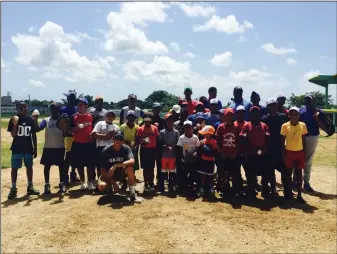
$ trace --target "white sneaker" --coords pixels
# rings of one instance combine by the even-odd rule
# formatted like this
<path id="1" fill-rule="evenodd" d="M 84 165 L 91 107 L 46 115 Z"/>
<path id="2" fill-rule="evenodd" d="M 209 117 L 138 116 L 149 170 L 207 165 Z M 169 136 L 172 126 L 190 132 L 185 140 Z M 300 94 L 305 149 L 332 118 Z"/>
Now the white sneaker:
<path id="1" fill-rule="evenodd" d="M 86 182 L 81 182 L 80 190 L 85 191 L 83 190 L 87 190 L 88 186 Z"/>
<path id="2" fill-rule="evenodd" d="M 135 194 L 130 196 L 130 201 L 136 203 L 140 204 L 141 202 L 142 204 L 143 199 L 139 197 Z"/>
<path id="3" fill-rule="evenodd" d="M 95 186 L 96 185 L 92 182 L 89 182 L 88 185 L 88 190 L 93 191 L 96 189 Z"/>

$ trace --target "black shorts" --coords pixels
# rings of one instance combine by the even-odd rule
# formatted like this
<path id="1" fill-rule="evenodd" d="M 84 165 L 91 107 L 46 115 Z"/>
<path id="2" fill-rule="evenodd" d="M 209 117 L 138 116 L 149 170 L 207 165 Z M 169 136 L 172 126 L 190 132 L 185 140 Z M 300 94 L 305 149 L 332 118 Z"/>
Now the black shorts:
<path id="1" fill-rule="evenodd" d="M 217 169 L 218 173 L 222 174 L 226 172 L 231 173 L 232 173 L 239 170 L 239 159 L 237 158 L 232 159 L 230 158 L 220 158 L 217 165 L 218 167 Z"/>
<path id="2" fill-rule="evenodd" d="M 212 176 L 214 175 L 214 171 L 215 165 L 213 161 L 210 161 L 200 160 L 200 168 L 199 166 L 198 171 L 200 174 Z"/>
<path id="3" fill-rule="evenodd" d="M 269 173 L 270 170 L 269 159 L 267 155 L 248 155 L 246 162 L 246 166 L 247 170 L 250 174 L 255 174 L 258 176 L 262 176 Z"/>
<path id="4" fill-rule="evenodd" d="M 99 147 L 96 147 L 96 151 L 95 156 L 96 156 L 95 161 L 95 166 L 98 168 L 100 168 L 101 163 L 99 162 L 101 162 L 101 158 L 102 152 L 105 147 L 103 146 Z"/>
<path id="5" fill-rule="evenodd" d="M 72 151 L 71 149 L 72 155 L 71 166 L 75 168 L 81 168 L 85 167 L 94 168 L 96 164 L 96 150 L 95 143 L 83 143 L 73 142 L 72 147 Z"/>
<path id="6" fill-rule="evenodd" d="M 270 168 L 273 170 L 275 169 L 279 171 L 279 172 L 283 172 L 285 168 L 284 162 L 282 156 L 282 152 L 280 151 L 279 153 L 273 152 L 268 156 Z"/>
<path id="7" fill-rule="evenodd" d="M 141 168 L 144 169 L 153 169 L 155 168 L 156 152 L 156 148 L 141 148 L 140 151 L 140 160 Z"/>
<path id="8" fill-rule="evenodd" d="M 55 165 L 58 166 L 62 166 L 64 165 L 65 149 L 66 148 L 44 148 L 43 151 L 41 159 L 40 164 L 47 166 L 51 166 Z"/>

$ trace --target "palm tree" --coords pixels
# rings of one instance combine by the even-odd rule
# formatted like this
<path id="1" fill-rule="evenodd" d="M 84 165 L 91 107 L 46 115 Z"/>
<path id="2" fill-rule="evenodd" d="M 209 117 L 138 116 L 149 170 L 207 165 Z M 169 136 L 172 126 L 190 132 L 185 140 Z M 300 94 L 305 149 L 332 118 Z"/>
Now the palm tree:
<path id="1" fill-rule="evenodd" d="M 76 98 L 79 99 L 77 98 L 82 98 L 83 96 L 83 94 L 81 94 L 77 96 L 77 93 L 75 89 L 71 90 L 68 90 L 68 93 L 63 93 L 63 97 L 64 96 L 66 97 L 61 99 L 62 100 L 62 104 L 66 105 L 67 103 L 67 97 L 70 92 L 73 92 L 74 93 Z"/>

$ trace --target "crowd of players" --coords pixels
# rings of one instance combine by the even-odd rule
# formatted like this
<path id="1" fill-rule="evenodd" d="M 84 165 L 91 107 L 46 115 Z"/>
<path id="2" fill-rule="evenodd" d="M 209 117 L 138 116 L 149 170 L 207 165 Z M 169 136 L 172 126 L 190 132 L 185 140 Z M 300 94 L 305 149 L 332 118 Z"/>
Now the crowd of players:
<path id="1" fill-rule="evenodd" d="M 135 171 L 143 169 L 144 193 L 159 192 L 164 193 L 168 182 L 168 191 L 172 194 L 189 194 L 214 199 L 216 190 L 223 196 L 227 195 L 255 197 L 260 186 L 263 198 L 271 198 L 277 195 L 275 170 L 280 172 L 285 200 L 293 200 L 293 188 L 297 188 L 297 200 L 303 203 L 302 190 L 313 191 L 310 185 L 310 176 L 313 157 L 318 143 L 319 127 L 324 125 L 322 111 L 315 107 L 315 99 L 309 95 L 305 97 L 305 105 L 300 109 L 294 106 L 288 110 L 284 107 L 286 100 L 285 95 L 267 99 L 266 107 L 260 105 L 260 95 L 253 91 L 249 102 L 243 99 L 243 88 L 234 87 L 232 103 L 225 109 L 217 98 L 217 88 L 211 87 L 208 91 L 209 97 L 201 97 L 199 101 L 192 100 L 192 87 L 187 87 L 184 91 L 184 98 L 179 100 L 165 115 L 164 120 L 161 116 L 161 103 L 154 103 L 150 112 L 144 112 L 136 106 L 138 98 L 131 93 L 128 97 L 129 105 L 121 109 L 119 126 L 114 123 L 116 116 L 115 111 L 103 109 L 103 98 L 99 96 L 95 99 L 95 106 L 88 109 L 88 100 L 76 97 L 74 93 L 69 93 L 67 98 L 68 104 L 62 107 L 56 103 L 50 105 L 51 116 L 44 119 L 39 123 L 37 114 L 29 115 L 26 103 L 20 102 L 17 106 L 18 113 L 9 120 L 8 130 L 13 137 L 11 162 L 12 166 L 11 176 L 12 184 L 8 199 L 17 198 L 17 172 L 23 161 L 27 170 L 28 185 L 27 195 L 39 195 L 40 193 L 33 185 L 33 158 L 37 158 L 37 132 L 45 130 L 45 142 L 40 163 L 44 166 L 44 195 L 50 195 L 50 170 L 53 165 L 59 166 L 59 193 L 65 193 L 72 183 L 80 182 L 80 189 L 100 193 L 130 191 L 129 200 L 138 203 L 142 202 L 135 189 L 135 185 L 140 182 L 136 177 Z M 241 169 L 242 167 L 248 184 L 244 185 Z M 66 126 L 60 126 L 61 118 Z M 261 175 L 261 186 L 257 181 Z M 302 174 L 304 168 L 304 187 Z"/>

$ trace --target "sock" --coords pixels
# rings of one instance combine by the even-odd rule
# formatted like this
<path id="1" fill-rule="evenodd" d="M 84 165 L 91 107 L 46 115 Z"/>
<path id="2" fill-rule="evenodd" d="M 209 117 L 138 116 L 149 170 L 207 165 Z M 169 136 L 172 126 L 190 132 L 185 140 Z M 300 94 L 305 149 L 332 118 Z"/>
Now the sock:
<path id="1" fill-rule="evenodd" d="M 16 183 L 12 182 L 12 188 L 16 188 Z"/>
<path id="2" fill-rule="evenodd" d="M 130 191 L 131 195 L 135 195 L 136 194 L 135 191 L 135 186 L 133 185 L 134 186 L 129 186 Z"/>
<path id="3" fill-rule="evenodd" d="M 29 187 L 33 185 L 33 182 L 32 181 L 28 181 L 28 185 Z"/>

